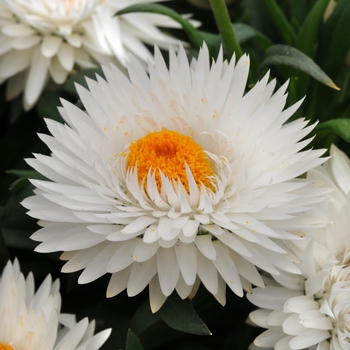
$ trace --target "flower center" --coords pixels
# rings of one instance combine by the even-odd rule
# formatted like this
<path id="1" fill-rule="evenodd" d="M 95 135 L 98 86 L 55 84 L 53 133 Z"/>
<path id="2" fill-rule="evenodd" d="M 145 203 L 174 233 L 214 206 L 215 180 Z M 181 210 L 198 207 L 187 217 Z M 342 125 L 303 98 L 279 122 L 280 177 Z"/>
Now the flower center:
<path id="1" fill-rule="evenodd" d="M 211 165 L 207 156 L 201 147 L 188 136 L 169 130 L 163 130 L 159 132 L 152 132 L 132 143 L 129 148 L 128 161 L 127 168 L 131 169 L 137 164 L 139 184 L 147 176 L 150 169 L 155 172 L 155 177 L 158 189 L 159 191 L 161 187 L 161 180 L 160 171 L 167 177 L 173 181 L 180 180 L 185 189 L 189 192 L 188 178 L 187 177 L 185 164 L 186 162 L 191 171 L 198 188 L 202 183 L 206 188 L 214 189 L 210 179 L 214 174 Z"/>
<path id="2" fill-rule="evenodd" d="M 2 343 L 0 343 L 0 350 L 12 350 L 14 349 L 10 346 L 6 344 Z"/>

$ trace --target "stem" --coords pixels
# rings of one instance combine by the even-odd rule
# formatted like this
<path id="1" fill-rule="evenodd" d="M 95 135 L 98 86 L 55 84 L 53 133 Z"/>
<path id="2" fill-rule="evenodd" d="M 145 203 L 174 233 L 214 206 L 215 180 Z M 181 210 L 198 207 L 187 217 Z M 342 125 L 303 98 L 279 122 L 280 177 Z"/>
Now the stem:
<path id="1" fill-rule="evenodd" d="M 209 0 L 220 34 L 221 34 L 224 46 L 230 58 L 235 51 L 238 60 L 241 57 L 243 53 L 235 35 L 231 21 L 228 12 L 226 5 L 224 0 Z"/>

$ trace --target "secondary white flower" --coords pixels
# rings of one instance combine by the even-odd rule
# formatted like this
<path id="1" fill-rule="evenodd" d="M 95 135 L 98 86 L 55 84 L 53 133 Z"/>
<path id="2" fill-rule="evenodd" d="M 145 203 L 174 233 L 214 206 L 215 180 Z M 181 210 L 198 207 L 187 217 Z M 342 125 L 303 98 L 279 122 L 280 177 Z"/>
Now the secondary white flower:
<path id="1" fill-rule="evenodd" d="M 109 336 L 111 330 L 107 329 L 93 336 L 95 325 L 95 321 L 89 322 L 87 318 L 82 319 L 78 324 L 75 319 L 75 315 L 60 313 L 61 305 L 61 297 L 59 291 L 59 279 L 52 283 L 50 274 L 40 286 L 35 294 L 34 279 L 31 272 L 26 279 L 22 275 L 17 259 L 13 264 L 9 261 L 4 270 L 0 279 L 0 349 L 5 350 L 18 350 L 22 349 L 29 350 L 96 350 L 100 348 Z"/>
<path id="2" fill-rule="evenodd" d="M 139 2 L 148 3 L 156 0 L 5 0 L 0 0 L 0 83 L 8 79 L 7 92 L 7 99 L 13 99 L 24 91 L 23 102 L 26 109 L 31 108 L 36 102 L 47 82 L 51 79 L 58 84 L 64 83 L 68 74 L 72 72 L 74 68 L 87 68 L 94 67 L 98 64 L 111 62 L 124 64 L 127 57 L 130 52 L 146 62 L 151 55 L 144 43 L 155 44 L 168 48 L 169 42 L 177 45 L 177 41 L 159 30 L 156 26 L 171 27 L 178 27 L 177 23 L 167 17 L 154 14 L 138 13 L 114 17 L 115 13 L 122 8 Z"/>
<path id="3" fill-rule="evenodd" d="M 244 94 L 249 68 L 249 59 L 245 55 L 236 63 L 223 61 L 222 53 L 211 66 L 208 50 L 204 46 L 197 60 L 189 64 L 183 47 L 177 57 L 171 50 L 169 71 L 158 49 L 155 54 L 155 66 L 149 65 L 149 76 L 135 59 L 128 64 L 129 79 L 116 68 L 103 68 L 107 82 L 100 78 L 96 81 L 88 80 L 90 92 L 79 86 L 78 91 L 86 112 L 65 101 L 60 111 L 68 126 L 47 119 L 48 127 L 53 136 L 40 135 L 52 152 L 51 156 L 35 155 L 36 159 L 27 159 L 28 163 L 51 181 L 32 181 L 37 188 L 34 195 L 22 203 L 43 228 L 31 237 L 42 243 L 35 249 L 40 252 L 63 251 L 62 259 L 69 260 L 63 267 L 64 273 L 84 269 L 78 283 L 89 283 L 108 272 L 112 274 L 106 296 L 114 296 L 126 288 L 129 296 L 137 295 L 149 284 L 152 311 L 156 311 L 175 289 L 182 298 L 194 295 L 200 282 L 224 305 L 225 301 L 225 282 L 240 297 L 244 289 L 251 290 L 251 283 L 263 287 L 263 282 L 255 266 L 276 275 L 281 270 L 296 273 L 300 272 L 291 261 L 293 255 L 280 247 L 285 240 L 300 239 L 291 231 L 319 224 L 305 213 L 323 197 L 315 182 L 294 178 L 323 162 L 319 157 L 324 150 L 310 150 L 299 152 L 310 140 L 301 141 L 313 127 L 303 120 L 284 124 L 301 103 L 284 110 L 287 83 L 274 94 L 275 81 L 268 83 L 268 74 L 248 92 Z"/>
<path id="4" fill-rule="evenodd" d="M 264 348 L 269 347 L 277 349 L 298 349 L 343 350 L 350 348 L 350 245 L 350 221 L 349 217 L 350 161 L 344 153 L 332 145 L 331 152 L 332 158 L 323 166 L 309 172 L 308 177 L 320 179 L 325 182 L 325 186 L 329 186 L 334 190 L 328 195 L 328 199 L 319 205 L 318 209 L 328 222 L 327 226 L 312 233 L 313 238 L 307 237 L 308 243 L 304 251 L 301 266 L 302 276 L 285 276 L 276 283 L 270 281 L 269 286 L 264 290 L 256 288 L 251 295 L 247 295 L 248 299 L 261 308 L 250 315 L 252 321 L 268 330 L 261 334 L 255 341 L 256 345 Z"/>

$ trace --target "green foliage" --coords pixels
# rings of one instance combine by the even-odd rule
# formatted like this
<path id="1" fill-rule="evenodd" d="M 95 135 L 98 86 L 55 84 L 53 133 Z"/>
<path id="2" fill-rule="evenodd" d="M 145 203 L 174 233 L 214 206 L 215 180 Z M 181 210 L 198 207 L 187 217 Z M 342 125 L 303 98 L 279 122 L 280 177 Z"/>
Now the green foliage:
<path id="1" fill-rule="evenodd" d="M 125 350 L 142 350 L 144 349 L 140 340 L 136 334 L 130 329 L 129 329 L 127 334 Z"/>
<path id="2" fill-rule="evenodd" d="M 266 50 L 261 64 L 261 68 L 272 65 L 285 65 L 299 70 L 304 72 L 318 81 L 334 89 L 339 90 L 339 89 L 334 83 L 322 70 L 313 60 L 304 54 L 300 51 L 293 47 L 285 45 L 273 45 Z"/>
<path id="3" fill-rule="evenodd" d="M 264 0 L 273 20 L 274 21 L 281 36 L 284 40 L 286 44 L 291 45 L 295 42 L 296 34 L 294 29 L 290 22 L 288 20 L 285 14 L 282 9 L 278 4 L 276 0 Z"/>
<path id="4" fill-rule="evenodd" d="M 350 119 L 334 119 L 318 124 L 316 127 L 315 132 L 317 133 L 326 132 L 328 135 L 331 131 L 332 132 L 339 136 L 347 142 L 350 142 Z"/>
<path id="5" fill-rule="evenodd" d="M 199 317 L 193 308 L 191 302 L 187 299 L 182 301 L 177 294 L 173 293 L 167 300 L 163 306 L 161 310 L 161 316 L 164 322 L 169 326 L 176 330 L 196 335 L 212 335 L 208 328 L 205 324 Z"/>
<path id="6" fill-rule="evenodd" d="M 265 35 L 249 25 L 248 25 L 244 23 L 234 23 L 233 26 L 237 39 L 240 44 L 242 44 L 251 40 L 255 40 L 259 45 L 262 49 L 266 50 L 271 44 L 271 42 L 269 38 L 265 36 Z"/>

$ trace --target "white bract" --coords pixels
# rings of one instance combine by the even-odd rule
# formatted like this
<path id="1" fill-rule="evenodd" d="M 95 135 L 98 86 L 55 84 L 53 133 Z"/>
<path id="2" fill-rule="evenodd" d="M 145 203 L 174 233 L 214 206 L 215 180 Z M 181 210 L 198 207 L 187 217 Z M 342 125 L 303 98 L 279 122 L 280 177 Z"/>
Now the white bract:
<path id="1" fill-rule="evenodd" d="M 42 242 L 35 250 L 39 252 L 64 251 L 62 259 L 69 260 L 63 267 L 64 273 L 84 269 L 78 283 L 88 283 L 107 273 L 112 273 L 106 296 L 113 296 L 126 289 L 129 296 L 137 295 L 149 284 L 152 311 L 156 311 L 174 290 L 183 298 L 194 296 L 200 282 L 224 305 L 226 284 L 240 297 L 244 290 L 251 291 L 251 285 L 264 286 L 256 266 L 277 276 L 282 271 L 300 273 L 293 262 L 295 257 L 285 245 L 285 241 L 301 239 L 293 232 L 306 227 L 319 225 L 319 221 L 307 213 L 323 196 L 317 182 L 297 177 L 322 163 L 322 150 L 302 150 L 311 140 L 303 140 L 314 126 L 307 126 L 307 121 L 299 119 L 291 123 L 285 123 L 302 102 L 284 110 L 287 83 L 274 93 L 275 81 L 268 82 L 268 74 L 246 94 L 245 90 L 249 68 L 249 58 L 245 55 L 236 63 L 234 58 L 229 62 L 223 61 L 222 54 L 211 65 L 208 50 L 204 47 L 190 65 L 182 47 L 178 55 L 170 50 L 170 65 L 168 69 L 159 51 L 155 51 L 155 65 L 149 64 L 149 76 L 135 58 L 127 66 L 129 77 L 125 77 L 116 67 L 104 68 L 106 79 L 88 80 L 89 91 L 78 86 L 79 95 L 86 112 L 65 101 L 59 110 L 67 126 L 47 119 L 47 124 L 52 136 L 39 135 L 53 153 L 49 156 L 37 154 L 26 162 L 50 180 L 31 182 L 36 186 L 35 195 L 22 202 L 43 228 L 33 234 L 32 239 Z"/>
<path id="2" fill-rule="evenodd" d="M 63 84 L 69 74 L 78 69 L 95 67 L 100 64 L 117 63 L 124 65 L 129 52 L 135 55 L 145 62 L 152 56 L 146 47 L 145 43 L 151 44 L 155 43 L 167 49 L 170 42 L 177 46 L 177 41 L 159 30 L 156 26 L 169 27 L 178 27 L 177 23 L 165 16 L 143 13 L 136 13 L 119 16 L 113 16 L 117 11 L 127 6 L 141 2 L 146 4 L 155 0 L 36 0 L 0 0 L 0 82 L 8 80 L 7 87 L 7 99 L 11 100 L 24 91 L 23 104 L 26 109 L 30 109 L 36 102 L 47 83 L 51 80 L 57 84 Z"/>
<path id="3" fill-rule="evenodd" d="M 334 190 L 328 195 L 328 199 L 319 205 L 318 211 L 328 223 L 325 228 L 315 230 L 312 234 L 308 231 L 307 244 L 301 258 L 302 262 L 300 268 L 303 276 L 287 276 L 282 280 L 278 280 L 279 284 L 271 280 L 265 290 L 258 288 L 254 289 L 252 294 L 247 296 L 250 301 L 262 308 L 250 314 L 252 321 L 258 325 L 269 329 L 256 338 L 255 345 L 259 347 L 279 349 L 342 350 L 350 349 L 350 234 L 349 201 L 350 179 L 350 163 L 348 157 L 333 145 L 331 151 L 332 158 L 323 166 L 309 172 L 308 178 L 319 179 Z"/>
<path id="4" fill-rule="evenodd" d="M 17 259 L 14 263 L 8 262 L 4 270 L 0 279 L 0 348 L 6 350 L 97 350 L 103 345 L 111 333 L 110 329 L 105 330 L 95 335 L 94 336 L 95 321 L 89 322 L 86 317 L 77 323 L 73 314 L 60 314 L 61 304 L 61 297 L 59 291 L 59 279 L 52 283 L 51 276 L 47 277 L 35 293 L 33 273 L 30 273 L 26 279 L 20 271 L 20 269 Z"/>

